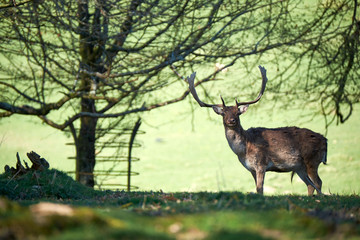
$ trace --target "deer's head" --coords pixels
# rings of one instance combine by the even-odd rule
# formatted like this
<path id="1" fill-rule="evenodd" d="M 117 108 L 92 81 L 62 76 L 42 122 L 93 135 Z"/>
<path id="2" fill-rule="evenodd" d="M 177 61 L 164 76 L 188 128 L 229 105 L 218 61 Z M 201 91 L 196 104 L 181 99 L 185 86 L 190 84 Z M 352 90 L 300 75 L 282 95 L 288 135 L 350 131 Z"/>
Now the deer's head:
<path id="1" fill-rule="evenodd" d="M 234 128 L 239 127 L 240 123 L 240 121 L 239 116 L 245 112 L 246 112 L 247 109 L 249 105 L 237 106 L 225 106 L 225 104 L 224 103 L 222 107 L 218 106 L 214 106 L 212 107 L 215 113 L 222 116 L 223 118 L 223 122 L 224 126 L 231 128 Z"/>
<path id="2" fill-rule="evenodd" d="M 222 97 L 221 97 L 222 104 L 208 104 L 201 101 L 198 96 L 194 85 L 194 81 L 196 74 L 195 72 L 190 75 L 187 79 L 189 86 L 190 91 L 194 98 L 198 103 L 202 107 L 211 107 L 215 112 L 223 117 L 223 122 L 225 127 L 236 128 L 240 126 L 240 121 L 239 116 L 247 111 L 249 105 L 258 102 L 264 93 L 267 81 L 266 73 L 266 69 L 260 65 L 259 67 L 262 77 L 262 86 L 260 92 L 258 96 L 255 100 L 247 102 L 239 102 L 236 100 L 236 106 L 226 106 L 224 101 Z"/>

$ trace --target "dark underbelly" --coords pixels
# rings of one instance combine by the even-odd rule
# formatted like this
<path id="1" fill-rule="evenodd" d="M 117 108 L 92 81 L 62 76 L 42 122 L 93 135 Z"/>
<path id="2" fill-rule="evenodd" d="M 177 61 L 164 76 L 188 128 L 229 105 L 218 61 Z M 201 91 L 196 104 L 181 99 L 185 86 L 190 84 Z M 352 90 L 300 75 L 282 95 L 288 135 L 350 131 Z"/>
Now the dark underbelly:
<path id="1" fill-rule="evenodd" d="M 268 168 L 267 171 L 278 172 L 291 172 L 292 170 L 285 169 L 281 169 L 273 166 L 273 167 Z"/>

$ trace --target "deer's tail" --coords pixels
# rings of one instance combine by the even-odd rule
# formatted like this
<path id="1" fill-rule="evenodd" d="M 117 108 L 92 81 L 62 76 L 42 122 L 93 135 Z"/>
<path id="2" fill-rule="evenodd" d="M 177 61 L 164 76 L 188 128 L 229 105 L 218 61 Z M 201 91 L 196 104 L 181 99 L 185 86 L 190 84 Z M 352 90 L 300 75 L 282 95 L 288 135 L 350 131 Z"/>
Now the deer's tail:
<path id="1" fill-rule="evenodd" d="M 292 170 L 291 177 L 291 183 L 292 183 L 295 172 L 293 171 Z"/>
<path id="2" fill-rule="evenodd" d="M 323 164 L 325 164 L 326 166 L 327 162 L 327 152 L 325 152 L 322 159 Z"/>
<path id="3" fill-rule="evenodd" d="M 326 140 L 325 147 L 323 157 L 321 161 L 325 164 L 327 163 L 327 142 Z"/>

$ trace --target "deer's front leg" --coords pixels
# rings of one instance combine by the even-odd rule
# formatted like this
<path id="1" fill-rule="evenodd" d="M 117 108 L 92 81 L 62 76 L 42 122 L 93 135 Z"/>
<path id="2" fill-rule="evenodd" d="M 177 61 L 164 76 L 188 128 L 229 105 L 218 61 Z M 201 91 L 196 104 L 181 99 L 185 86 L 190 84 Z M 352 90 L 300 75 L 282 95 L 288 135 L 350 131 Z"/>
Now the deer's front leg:
<path id="1" fill-rule="evenodd" d="M 256 173 L 256 189 L 258 194 L 263 194 L 263 187 L 264 183 L 265 171 L 263 170 L 257 170 Z"/>

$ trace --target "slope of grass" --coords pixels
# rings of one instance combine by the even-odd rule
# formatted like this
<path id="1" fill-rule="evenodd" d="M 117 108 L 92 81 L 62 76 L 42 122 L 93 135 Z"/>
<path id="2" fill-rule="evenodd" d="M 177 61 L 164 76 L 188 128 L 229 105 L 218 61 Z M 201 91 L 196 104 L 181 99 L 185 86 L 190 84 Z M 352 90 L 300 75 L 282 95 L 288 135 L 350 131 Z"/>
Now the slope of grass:
<path id="1" fill-rule="evenodd" d="M 69 176 L 63 172 L 53 169 L 42 171 L 34 171 L 32 170 L 23 175 L 17 176 L 12 176 L 7 173 L 0 174 L 0 196 L 6 196 L 11 199 L 18 200 L 26 200 L 46 198 L 63 199 L 78 199 L 95 197 L 100 192 L 98 192 L 75 181 Z"/>
<path id="2" fill-rule="evenodd" d="M 30 172 L 22 176 L 10 177 L 4 173 L 0 175 L 1 188 L 0 193 L 0 239 L 37 239 L 41 238 L 64 239 L 219 239 L 360 239 L 360 198 L 356 195 L 339 195 L 308 197 L 296 195 L 266 196 L 236 192 L 181 192 L 175 193 L 153 192 L 96 191 L 80 185 L 65 174 L 53 169 L 42 172 Z M 7 198 L 17 199 L 15 203 Z M 40 194 L 33 194 L 34 189 Z"/>

